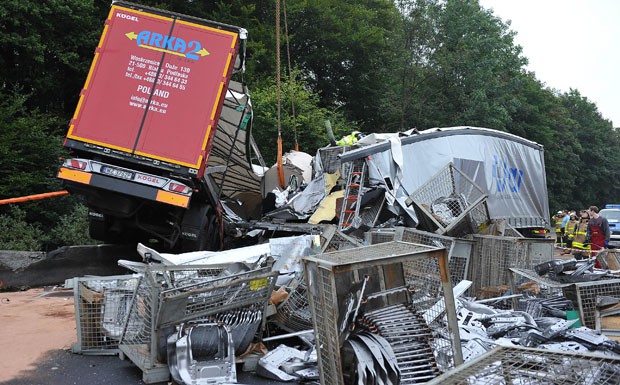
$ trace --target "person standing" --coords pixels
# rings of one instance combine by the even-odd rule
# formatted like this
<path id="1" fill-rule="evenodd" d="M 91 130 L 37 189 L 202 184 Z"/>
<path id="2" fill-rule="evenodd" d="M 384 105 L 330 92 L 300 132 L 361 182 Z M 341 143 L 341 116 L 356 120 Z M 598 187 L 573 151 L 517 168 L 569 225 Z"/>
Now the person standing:
<path id="1" fill-rule="evenodd" d="M 574 238 L 572 242 L 572 248 L 575 249 L 574 255 L 576 260 L 584 259 L 588 255 L 590 250 L 590 246 L 587 242 L 587 231 L 589 220 L 590 219 L 588 210 L 581 210 L 580 214 L 580 218 L 576 226 L 575 234 Z"/>
<path id="2" fill-rule="evenodd" d="M 599 215 L 599 209 L 596 205 L 589 208 L 590 220 L 587 229 L 587 238 L 592 250 L 600 250 L 607 247 L 610 239 L 610 228 L 607 219 Z"/>
<path id="3" fill-rule="evenodd" d="M 572 246 L 576 231 L 578 223 L 577 217 L 576 213 L 572 212 L 571 211 L 570 218 L 565 227 L 564 236 L 564 241 L 566 245 L 566 249 L 561 254 L 572 254 Z"/>
<path id="4" fill-rule="evenodd" d="M 570 216 L 568 210 L 563 210 L 563 214 L 564 216 L 562 220 L 561 230 L 563 235 L 565 234 L 566 225 L 570 219 Z"/>
<path id="5" fill-rule="evenodd" d="M 558 211 L 558 212 L 554 217 L 555 228 L 556 236 L 556 245 L 561 247 L 563 234 L 562 229 L 562 224 L 564 216 L 564 212 L 562 211 Z"/>

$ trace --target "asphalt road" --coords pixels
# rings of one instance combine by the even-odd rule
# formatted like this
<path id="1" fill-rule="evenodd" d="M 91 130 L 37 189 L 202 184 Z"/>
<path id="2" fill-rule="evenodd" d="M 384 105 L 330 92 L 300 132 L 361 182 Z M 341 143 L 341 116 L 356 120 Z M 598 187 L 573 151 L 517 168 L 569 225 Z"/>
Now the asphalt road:
<path id="1" fill-rule="evenodd" d="M 129 360 L 121 360 L 117 355 L 100 356 L 75 354 L 66 350 L 53 350 L 44 356 L 35 370 L 26 372 L 18 378 L 0 383 L 0 385 L 124 385 L 142 385 L 142 371 Z M 276 385 L 285 383 L 263 378 L 251 372 L 242 372 L 238 364 L 237 375 L 237 384 Z M 169 385 L 167 381 L 150 385 Z"/>

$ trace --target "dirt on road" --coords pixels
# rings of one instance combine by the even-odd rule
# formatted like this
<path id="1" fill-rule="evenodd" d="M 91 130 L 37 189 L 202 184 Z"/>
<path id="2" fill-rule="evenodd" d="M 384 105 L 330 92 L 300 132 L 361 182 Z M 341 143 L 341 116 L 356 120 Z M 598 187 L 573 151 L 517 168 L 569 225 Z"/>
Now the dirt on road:
<path id="1" fill-rule="evenodd" d="M 38 361 L 50 350 L 69 349 L 76 339 L 74 302 L 72 292 L 59 288 L 34 288 L 25 291 L 7 292 L 0 292 L 0 325 L 2 329 L 0 336 L 0 383 L 18 377 L 21 372 L 31 370 L 36 367 Z"/>

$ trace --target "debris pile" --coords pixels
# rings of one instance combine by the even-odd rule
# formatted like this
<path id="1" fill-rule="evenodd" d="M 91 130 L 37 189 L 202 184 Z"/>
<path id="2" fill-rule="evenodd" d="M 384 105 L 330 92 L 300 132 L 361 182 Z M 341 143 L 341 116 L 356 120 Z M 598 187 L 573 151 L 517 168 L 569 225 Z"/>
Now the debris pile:
<path id="1" fill-rule="evenodd" d="M 500 348 L 527 348 L 535 358 L 543 351 L 571 354 L 601 354 L 620 360 L 620 343 L 587 326 L 580 326 L 579 310 L 575 302 L 535 281 L 520 282 L 514 294 L 506 284 L 495 287 L 500 296 L 481 299 L 471 295 L 474 284 L 466 279 L 471 272 L 457 268 L 474 257 L 477 242 L 405 228 L 398 232 L 381 230 L 365 238 L 385 241 L 369 246 L 342 243 L 346 236 L 327 238 L 316 235 L 305 235 L 270 239 L 267 243 L 219 252 L 165 254 L 140 244 L 137 248 L 143 263 L 120 260 L 118 264 L 132 271 L 128 276 L 74 278 L 71 283 L 81 302 L 76 319 L 82 346 L 74 347 L 75 353 L 106 354 L 116 351 L 141 367 L 145 383 L 164 381 L 171 377 L 178 384 L 214 384 L 235 383 L 238 370 L 251 371 L 268 380 L 355 384 L 412 384 L 425 383 L 459 369 L 459 363 L 473 361 Z M 620 301 L 607 296 L 599 301 L 601 316 L 612 317 L 620 312 L 613 309 Z M 571 261 L 553 262 L 531 266 L 541 273 L 571 266 Z M 447 271 L 446 267 L 453 269 L 447 282 L 439 280 Z M 335 251 L 325 251 L 333 241 L 340 245 Z M 416 239 L 416 243 L 403 242 L 395 239 Z M 535 278 L 549 280 L 531 271 Z M 478 293 L 493 293 L 488 287 Z"/>
<path id="2" fill-rule="evenodd" d="M 535 360 L 552 350 L 556 354 L 599 354 L 620 359 L 620 345 L 593 325 L 594 318 L 611 320 L 619 311 L 595 306 L 597 295 L 620 296 L 620 284 L 593 296 L 578 285 L 614 282 L 614 271 L 595 269 L 595 261 L 554 260 L 552 239 L 525 237 L 522 232 L 548 226 L 544 168 L 524 174 L 523 168 L 542 162 L 541 148 L 529 142 L 484 129 L 458 128 L 393 136 L 370 135 L 351 146 L 331 146 L 320 150 L 314 158 L 298 153 L 287 154 L 286 185 L 281 187 L 273 170 L 266 173 L 261 185 L 262 207 L 259 219 L 243 213 L 244 201 L 223 198 L 222 207 L 228 241 L 226 250 L 167 254 L 142 244 L 136 248 L 143 262 L 118 261 L 131 272 L 132 287 L 120 287 L 121 279 L 111 281 L 116 290 L 107 290 L 84 277 L 72 282 L 82 300 L 107 323 L 94 317 L 83 323 L 86 306 L 79 309 L 78 345 L 92 328 L 109 352 L 115 350 L 141 368 L 146 383 L 173 379 L 178 385 L 236 383 L 238 366 L 266 379 L 331 384 L 420 384 L 458 370 L 462 362 L 475 360 L 501 348 L 526 349 Z M 89 346 L 79 346 L 74 352 L 87 352 Z M 545 368 L 528 368 L 535 374 Z M 514 282 L 514 274 L 526 277 Z M 528 193 L 516 195 L 523 188 Z"/>

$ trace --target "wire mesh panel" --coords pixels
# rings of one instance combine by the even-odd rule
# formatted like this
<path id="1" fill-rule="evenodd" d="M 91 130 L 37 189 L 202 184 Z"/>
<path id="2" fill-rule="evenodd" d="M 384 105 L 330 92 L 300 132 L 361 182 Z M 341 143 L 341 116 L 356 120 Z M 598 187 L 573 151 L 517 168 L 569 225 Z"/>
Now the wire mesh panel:
<path id="1" fill-rule="evenodd" d="M 470 290 L 471 296 L 481 296 L 483 288 L 505 285 L 509 285 L 508 269 L 512 267 L 531 269 L 538 264 L 552 259 L 553 249 L 553 244 L 545 240 L 529 238 L 520 238 L 474 235 L 474 246 L 469 265 L 469 276 L 473 284 Z"/>
<path id="2" fill-rule="evenodd" d="M 307 289 L 303 272 L 300 272 L 288 286 L 290 288 L 290 292 L 287 298 L 282 303 L 277 306 L 277 313 L 271 317 L 273 322 L 283 329 L 290 332 L 294 332 L 312 329 L 312 317 L 308 300 Z"/>
<path id="3" fill-rule="evenodd" d="M 75 302 L 77 341 L 72 347 L 73 353 L 92 354 L 117 354 L 120 338 L 130 309 L 131 301 L 139 279 L 131 274 L 122 276 L 94 277 L 81 277 L 73 278 L 74 298 Z"/>
<path id="4" fill-rule="evenodd" d="M 455 285 L 468 277 L 468 266 L 473 246 L 473 242 L 469 240 L 440 235 L 412 228 L 399 227 L 394 229 L 387 229 L 373 230 L 366 233 L 366 241 L 370 244 L 377 244 L 392 241 L 400 241 L 425 245 L 432 247 L 445 247 L 448 251 L 449 265 L 452 283 Z"/>
<path id="5" fill-rule="evenodd" d="M 584 325 L 592 329 L 596 329 L 596 304 L 597 296 L 601 296 L 620 297 L 620 279 L 604 279 L 598 281 L 577 283 L 570 287 L 564 289 L 565 297 L 573 301 L 576 305 Z"/>
<path id="6" fill-rule="evenodd" d="M 165 372 L 168 377 L 165 352 L 167 336 L 172 334 L 178 324 L 203 319 L 210 316 L 256 304 L 266 307 L 272 292 L 278 272 L 272 272 L 270 267 L 247 271 L 238 269 L 236 264 L 225 266 L 209 266 L 185 265 L 169 266 L 157 265 L 147 266 L 139 284 L 132 302 L 130 314 L 119 347 L 121 351 L 143 370 L 145 378 L 152 373 L 151 382 L 163 381 L 159 375 Z"/>
<path id="7" fill-rule="evenodd" d="M 400 314 L 410 313 L 431 323 L 440 324 L 444 335 L 453 337 L 442 341 L 448 344 L 445 353 L 460 362 L 461 354 L 454 300 L 449 275 L 446 249 L 403 242 L 390 242 L 323 254 L 303 258 L 310 302 L 319 352 L 319 370 L 322 384 L 343 384 L 342 344 L 346 341 L 349 331 L 365 327 L 359 320 L 370 320 L 379 325 L 384 325 L 386 320 L 376 316 L 387 308 L 401 306 L 398 310 L 388 310 Z M 400 335 L 401 341 L 388 341 L 395 346 L 414 342 L 407 339 L 413 329 L 409 328 L 404 332 L 391 330 L 383 335 Z M 436 336 L 426 325 L 423 330 L 415 329 L 417 337 L 424 335 L 424 340 L 432 343 Z M 430 356 L 425 357 L 427 364 L 437 368 L 433 353 L 429 348 Z M 414 305 L 409 297 L 413 291 L 417 298 L 429 299 L 424 303 L 417 301 Z M 432 278 L 425 281 L 423 286 L 419 275 L 432 275 Z M 405 381 L 405 377 L 401 377 L 401 384 L 414 383 Z"/>
<path id="8" fill-rule="evenodd" d="M 386 229 L 372 229 L 365 233 L 365 241 L 369 244 L 377 244 L 399 240 L 402 235 L 402 231 L 399 232 L 400 228 L 388 228 Z"/>
<path id="9" fill-rule="evenodd" d="M 540 276 L 534 271 L 530 269 L 511 268 L 513 285 L 518 292 L 520 287 L 527 287 L 529 291 L 536 290 L 543 294 L 547 292 L 552 295 L 559 294 L 558 289 L 564 297 L 572 301 L 576 310 L 578 310 L 582 324 L 591 329 L 596 329 L 596 311 L 597 297 L 601 296 L 620 297 L 620 279 L 613 279 L 604 277 L 597 281 L 570 283 L 561 283 L 550 279 L 544 276 Z M 536 283 L 536 287 L 528 286 L 527 282 L 532 282 Z"/>
<path id="10" fill-rule="evenodd" d="M 347 146 L 329 146 L 329 147 L 318 148 L 316 159 L 320 161 L 320 165 L 325 173 L 332 174 L 338 171 L 341 172 L 341 175 L 345 175 L 342 171 L 340 156 L 342 154 L 347 150 Z"/>
<path id="11" fill-rule="evenodd" d="M 503 384 L 536 385 L 615 385 L 620 384 L 620 356 L 606 356 L 594 354 L 582 354 L 516 347 L 498 347 L 436 378 L 427 384 L 440 385 L 492 385 Z"/>
<path id="12" fill-rule="evenodd" d="M 409 196 L 407 203 L 413 205 L 421 227 L 427 230 L 442 234 L 457 236 L 475 233 L 490 220 L 486 199 L 487 197 L 483 190 L 450 162 L 446 167 L 426 182 Z"/>
<path id="13" fill-rule="evenodd" d="M 564 296 L 564 289 L 570 287 L 570 284 L 563 284 L 552 280 L 546 277 L 539 276 L 535 271 L 529 269 L 509 268 L 509 279 L 510 289 L 512 294 L 521 294 L 522 298 L 512 298 L 512 306 L 513 310 L 522 311 L 527 311 L 527 307 L 533 298 L 548 299 L 560 296 Z"/>
<path id="14" fill-rule="evenodd" d="M 321 235 L 321 249 L 323 252 L 327 252 L 350 249 L 355 248 L 362 246 L 362 241 L 359 239 L 350 235 L 348 235 L 339 230 L 336 226 L 331 225 L 327 225 Z"/>
<path id="15" fill-rule="evenodd" d="M 452 282 L 454 285 L 458 284 L 461 280 L 468 279 L 468 267 L 473 245 L 472 241 L 449 237 L 423 231 L 412 228 L 403 228 L 402 241 L 406 242 L 423 244 L 433 247 L 445 247 L 448 251 L 449 265 Z M 436 272 L 439 270 L 433 270 Z"/>

